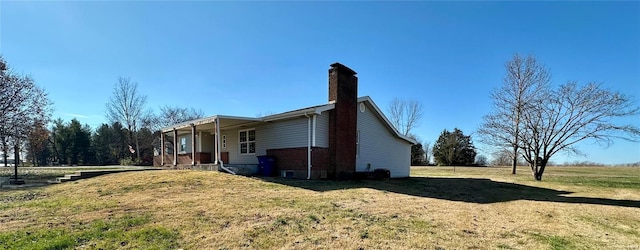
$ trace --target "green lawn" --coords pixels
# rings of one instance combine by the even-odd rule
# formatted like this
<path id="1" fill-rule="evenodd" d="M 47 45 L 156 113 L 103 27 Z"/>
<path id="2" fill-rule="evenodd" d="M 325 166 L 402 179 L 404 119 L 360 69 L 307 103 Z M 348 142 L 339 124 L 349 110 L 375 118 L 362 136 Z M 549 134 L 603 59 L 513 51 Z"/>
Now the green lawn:
<path id="1" fill-rule="evenodd" d="M 635 249 L 640 248 L 640 174 L 640 168 L 549 167 L 541 183 L 534 180 L 524 167 L 514 177 L 508 168 L 480 168 L 452 167 L 413 167 L 411 178 L 382 181 L 331 181 L 241 177 L 216 172 L 172 170 L 120 173 L 56 185 L 15 190 L 0 189 L 0 249 L 115 249 L 235 249 L 239 248 L 278 249 L 464 249 Z"/>

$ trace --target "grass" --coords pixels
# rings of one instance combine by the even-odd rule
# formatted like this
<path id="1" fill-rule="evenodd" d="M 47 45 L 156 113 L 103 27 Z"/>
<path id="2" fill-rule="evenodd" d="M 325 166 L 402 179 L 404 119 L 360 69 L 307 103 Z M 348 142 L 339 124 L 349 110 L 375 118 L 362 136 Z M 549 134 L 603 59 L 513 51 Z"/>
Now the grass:
<path id="1" fill-rule="evenodd" d="M 447 167 L 414 167 L 409 179 L 381 181 L 315 181 L 274 178 L 252 178 L 207 171 L 183 171 L 175 170 L 120 173 L 56 185 L 13 190 L 0 190 L 0 249 L 71 249 L 76 248 L 99 249 L 235 249 L 239 248 L 280 249 L 336 248 L 341 249 L 456 249 L 469 248 L 492 249 L 586 249 L 618 248 L 635 249 L 640 247 L 640 168 L 554 168 L 548 168 L 542 182 L 535 182 L 524 167 L 514 177 L 508 168 L 474 168 L 456 167 L 456 172 Z"/>
<path id="2" fill-rule="evenodd" d="M 124 247 L 135 249 L 141 248 L 150 249 L 168 249 L 177 247 L 177 233 L 173 231 L 160 226 L 148 225 L 150 221 L 148 217 L 127 215 L 119 218 L 109 218 L 106 220 L 96 220 L 86 224 L 79 223 L 73 224 L 68 228 L 57 228 L 49 229 L 43 228 L 32 230 L 18 230 L 6 233 L 0 234 L 0 241 L 5 245 L 0 248 L 13 249 L 62 249 L 78 247 L 87 247 L 97 249 L 112 249 Z"/>
<path id="3" fill-rule="evenodd" d="M 89 170 L 110 169 L 114 169 L 119 168 L 118 166 L 112 167 L 107 167 L 97 166 L 95 167 L 58 167 L 18 167 L 18 177 L 24 180 L 28 184 L 46 184 L 48 180 L 54 180 L 58 177 L 61 177 L 67 174 L 71 174 L 81 170 Z M 8 167 L 0 166 L 0 178 L 4 177 L 5 178 L 14 176 L 14 167 Z"/>

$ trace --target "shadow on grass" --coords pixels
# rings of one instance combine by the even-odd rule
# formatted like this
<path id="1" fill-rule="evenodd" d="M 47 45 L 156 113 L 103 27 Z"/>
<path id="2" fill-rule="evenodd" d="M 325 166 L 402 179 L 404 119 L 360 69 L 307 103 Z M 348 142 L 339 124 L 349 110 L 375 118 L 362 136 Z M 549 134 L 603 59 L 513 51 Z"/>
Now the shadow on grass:
<path id="1" fill-rule="evenodd" d="M 411 177 L 403 179 L 394 179 L 383 181 L 374 181 L 370 180 L 360 181 L 338 181 L 316 180 L 299 180 L 279 178 L 261 178 L 265 181 L 321 192 L 336 190 L 358 188 L 367 188 L 420 197 L 485 204 L 521 200 L 540 201 L 583 204 L 607 205 L 640 208 L 640 200 L 620 200 L 601 198 L 577 197 L 567 197 L 571 192 L 511 183 L 493 181 L 489 179 L 471 178 L 442 178 L 420 177 Z"/>

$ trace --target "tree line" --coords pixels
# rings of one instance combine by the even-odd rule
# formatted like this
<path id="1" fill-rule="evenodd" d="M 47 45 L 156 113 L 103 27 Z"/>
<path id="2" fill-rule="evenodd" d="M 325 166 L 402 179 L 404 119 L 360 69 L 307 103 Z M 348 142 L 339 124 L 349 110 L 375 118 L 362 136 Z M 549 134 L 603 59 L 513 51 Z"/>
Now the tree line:
<path id="1" fill-rule="evenodd" d="M 483 122 L 476 132 L 480 137 L 480 142 L 494 149 L 493 160 L 503 163 L 508 158 L 514 175 L 519 162 L 528 164 L 535 179 L 541 180 L 546 167 L 553 156 L 560 152 L 581 154 L 576 145 L 580 141 L 591 140 L 608 146 L 616 138 L 632 141 L 640 141 L 640 127 L 636 124 L 622 124 L 619 118 L 632 117 L 640 115 L 640 109 L 629 95 L 604 88 L 602 84 L 593 82 L 585 84 L 571 81 L 558 85 L 551 84 L 551 72 L 533 56 L 522 57 L 516 54 L 505 65 L 506 73 L 501 87 L 492 91 L 491 96 L 493 103 L 491 112 L 483 117 Z M 146 106 L 146 96 L 138 91 L 136 82 L 121 76 L 114 86 L 112 95 L 106 106 L 108 123 L 103 124 L 94 131 L 87 125 L 82 125 L 75 119 L 67 123 L 59 119 L 51 122 L 52 104 L 44 89 L 40 88 L 29 76 L 19 74 L 12 70 L 0 55 L 0 146 L 6 165 L 9 152 L 16 154 L 26 149 L 30 161 L 37 165 L 52 164 L 79 164 L 92 165 L 117 164 L 124 160 L 129 164 L 152 164 L 153 147 L 159 147 L 159 129 L 176 123 L 203 117 L 202 111 L 168 106 L 161 107 L 157 114 Z M 411 148 L 411 163 L 416 164 L 428 164 L 432 160 L 439 165 L 455 165 L 486 164 L 488 158 L 478 154 L 470 136 L 455 127 L 452 131 L 444 130 L 432 147 L 427 141 L 423 143 L 410 131 L 418 125 L 423 113 L 423 106 L 417 101 L 395 99 L 389 107 L 390 119 L 397 130 L 403 135 L 414 138 L 418 143 Z"/>
<path id="2" fill-rule="evenodd" d="M 535 180 L 541 180 L 545 170 L 554 155 L 561 152 L 577 155 L 584 155 L 576 146 L 579 142 L 589 140 L 605 146 L 612 144 L 614 139 L 621 139 L 635 142 L 640 141 L 640 128 L 637 123 L 625 124 L 621 118 L 640 116 L 640 108 L 632 97 L 618 91 L 609 90 L 601 83 L 591 82 L 584 84 L 572 81 L 557 85 L 551 84 L 551 72 L 532 55 L 525 57 L 516 54 L 504 64 L 506 72 L 502 86 L 491 92 L 492 105 L 493 109 L 483 117 L 482 123 L 477 131 L 480 137 L 480 142 L 493 150 L 493 163 L 499 165 L 511 165 L 512 174 L 516 174 L 516 165 L 528 165 Z M 420 165 L 429 164 L 428 156 L 433 155 L 435 163 L 439 165 L 470 165 L 475 160 L 475 164 L 484 165 L 488 161 L 485 156 L 477 155 L 470 136 L 465 135 L 456 127 L 452 132 L 444 130 L 432 148 L 423 148 L 423 143 L 418 143 L 412 146 L 411 155 L 411 164 Z M 422 106 L 416 101 L 404 101 L 394 100 L 389 107 L 390 119 L 398 131 L 418 141 L 418 136 L 410 133 L 422 115 Z"/>
<path id="3" fill-rule="evenodd" d="M 138 131 L 138 136 L 142 146 L 137 150 L 130 148 L 131 134 L 128 130 L 118 122 L 110 124 L 103 124 L 94 131 L 89 125 L 82 125 L 76 118 L 66 123 L 62 119 L 58 119 L 53 122 L 51 129 L 41 125 L 35 130 L 38 137 L 29 137 L 27 147 L 27 160 L 31 161 L 34 166 L 51 165 L 115 165 L 119 164 L 128 165 L 134 164 L 133 160 L 140 154 L 139 164 L 148 165 L 153 163 L 153 143 L 155 136 L 151 130 L 143 128 Z"/>
<path id="4" fill-rule="evenodd" d="M 114 86 L 111 98 L 106 105 L 106 116 L 109 123 L 105 123 L 94 129 L 87 124 L 83 125 L 76 119 L 66 122 L 59 118 L 51 122 L 52 104 L 43 88 L 39 88 L 29 76 L 19 74 L 12 70 L 4 59 L 0 55 L 0 122 L 0 149 L 3 155 L 3 161 L 6 167 L 8 155 L 15 153 L 14 159 L 19 159 L 19 152 L 26 152 L 26 160 L 31 162 L 34 166 L 53 165 L 111 165 L 115 164 L 132 165 L 153 165 L 154 148 L 159 148 L 160 144 L 159 129 L 172 124 L 203 117 L 203 112 L 195 109 L 167 106 L 161 106 L 158 114 L 146 106 L 146 95 L 139 92 L 137 83 L 125 77 L 120 77 Z"/>

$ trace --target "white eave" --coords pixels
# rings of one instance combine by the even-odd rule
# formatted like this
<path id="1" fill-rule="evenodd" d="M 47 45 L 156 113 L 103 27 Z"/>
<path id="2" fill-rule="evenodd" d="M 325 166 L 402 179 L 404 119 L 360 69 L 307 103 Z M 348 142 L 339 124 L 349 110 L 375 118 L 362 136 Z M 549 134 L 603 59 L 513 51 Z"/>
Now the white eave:
<path id="1" fill-rule="evenodd" d="M 262 121 L 268 122 L 285 119 L 298 117 L 301 116 L 305 115 L 318 114 L 318 115 L 325 111 L 331 110 L 335 108 L 335 104 L 331 102 L 331 104 L 320 105 L 308 108 L 301 109 L 267 116 L 263 117 L 262 116 Z"/>

